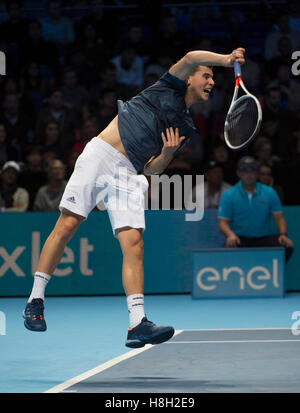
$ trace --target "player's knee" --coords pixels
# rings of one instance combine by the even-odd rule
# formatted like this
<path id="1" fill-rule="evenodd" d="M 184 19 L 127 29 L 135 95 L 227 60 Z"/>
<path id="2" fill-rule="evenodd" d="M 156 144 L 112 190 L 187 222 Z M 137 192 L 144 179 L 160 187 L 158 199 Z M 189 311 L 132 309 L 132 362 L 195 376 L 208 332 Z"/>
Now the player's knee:
<path id="1" fill-rule="evenodd" d="M 77 229 L 80 224 L 81 220 L 77 219 L 73 217 L 69 216 L 69 217 L 60 218 L 60 219 L 57 224 L 55 230 L 56 234 L 59 238 L 69 240 L 75 233 Z"/>
<path id="2" fill-rule="evenodd" d="M 143 257 L 144 253 L 144 243 L 142 238 L 139 238 L 141 239 L 135 241 L 132 245 L 133 253 L 139 257 Z"/>
<path id="3" fill-rule="evenodd" d="M 144 243 L 141 235 L 138 231 L 137 233 L 130 234 L 130 235 L 123 246 L 123 252 L 124 254 L 133 255 L 137 257 L 138 258 L 142 258 L 144 253 Z"/>

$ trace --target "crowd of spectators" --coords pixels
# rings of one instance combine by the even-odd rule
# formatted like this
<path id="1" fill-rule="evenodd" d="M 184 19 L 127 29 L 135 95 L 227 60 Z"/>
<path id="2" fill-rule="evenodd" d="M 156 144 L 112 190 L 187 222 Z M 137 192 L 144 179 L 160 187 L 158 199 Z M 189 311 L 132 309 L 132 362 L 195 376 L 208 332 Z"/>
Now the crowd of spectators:
<path id="1" fill-rule="evenodd" d="M 246 47 L 246 63 L 243 69 L 243 77 L 248 89 L 258 97 L 263 109 L 263 120 L 260 134 L 248 148 L 240 152 L 231 152 L 224 143 L 223 129 L 224 121 L 233 91 L 233 70 L 214 67 L 215 87 L 208 103 L 196 103 L 189 109 L 202 143 L 194 142 L 184 148 L 166 169 L 165 174 L 206 174 L 206 165 L 210 165 L 205 179 L 214 186 L 206 207 L 217 207 L 218 189 L 233 186 L 238 180 L 236 173 L 236 163 L 244 155 L 253 155 L 260 165 L 259 180 L 275 189 L 284 205 L 300 205 L 300 78 L 292 73 L 292 52 L 300 49 L 300 5 L 296 0 L 274 5 L 266 0 L 260 2 L 259 6 L 220 5 L 212 0 L 210 6 L 195 5 L 166 7 L 168 2 L 136 1 L 136 7 L 127 7 L 129 2 L 106 2 L 101 0 L 79 1 L 38 1 L 39 8 L 27 6 L 31 2 L 14 1 L 0 2 L 5 13 L 0 24 L 0 48 L 6 55 L 6 76 L 0 76 L 0 191 L 0 211 L 54 211 L 58 209 L 58 201 L 79 155 L 88 141 L 99 133 L 117 114 L 117 99 L 127 100 L 158 80 L 163 73 L 189 50 L 200 49 L 226 53 L 239 46 Z M 22 201 L 15 195 L 17 188 L 22 188 L 21 195 Z"/>

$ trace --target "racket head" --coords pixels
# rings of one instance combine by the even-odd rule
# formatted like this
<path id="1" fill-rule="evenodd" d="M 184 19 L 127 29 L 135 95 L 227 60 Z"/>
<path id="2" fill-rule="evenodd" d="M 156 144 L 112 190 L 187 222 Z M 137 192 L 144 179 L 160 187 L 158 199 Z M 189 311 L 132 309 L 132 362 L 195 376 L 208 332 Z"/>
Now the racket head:
<path id="1" fill-rule="evenodd" d="M 248 146 L 257 135 L 260 129 L 262 118 L 262 112 L 260 104 L 256 97 L 250 94 L 242 96 L 236 100 L 234 102 L 230 108 L 226 117 L 224 128 L 224 136 L 226 144 L 233 150 L 240 150 Z"/>

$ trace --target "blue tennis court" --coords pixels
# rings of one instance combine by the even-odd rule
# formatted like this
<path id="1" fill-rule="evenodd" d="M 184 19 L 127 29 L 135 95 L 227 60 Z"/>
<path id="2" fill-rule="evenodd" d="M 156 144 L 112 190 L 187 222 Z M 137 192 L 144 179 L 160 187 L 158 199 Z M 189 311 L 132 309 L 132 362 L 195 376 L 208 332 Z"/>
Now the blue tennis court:
<path id="1" fill-rule="evenodd" d="M 300 393 L 300 337 L 295 313 L 300 310 L 300 293 L 289 293 L 283 298 L 227 299 L 213 299 L 193 300 L 190 295 L 149 295 L 145 297 L 145 307 L 148 318 L 161 325 L 173 325 L 176 330 L 175 336 L 168 342 L 155 346 L 148 345 L 141 349 L 128 351 L 124 344 L 126 338 L 128 321 L 125 296 L 102 297 L 47 297 L 46 308 L 48 330 L 44 333 L 30 332 L 23 327 L 22 312 L 26 298 L 1 298 L 0 311 L 5 314 L 5 334 L 0 335 L 0 393 L 35 393 L 50 392 L 73 393 L 147 393 L 155 392 L 172 393 L 237 393 L 241 392 Z"/>

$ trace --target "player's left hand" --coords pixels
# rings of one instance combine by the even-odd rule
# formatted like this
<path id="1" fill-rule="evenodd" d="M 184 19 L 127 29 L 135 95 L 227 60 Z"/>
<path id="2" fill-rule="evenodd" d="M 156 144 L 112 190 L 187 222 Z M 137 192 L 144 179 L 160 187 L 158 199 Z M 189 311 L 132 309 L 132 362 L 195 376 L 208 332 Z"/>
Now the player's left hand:
<path id="1" fill-rule="evenodd" d="M 181 143 L 185 138 L 185 136 L 183 136 L 179 137 L 179 129 L 177 128 L 175 129 L 175 133 L 172 127 L 166 129 L 166 137 L 163 131 L 161 134 L 164 145 L 162 149 L 162 155 L 166 155 L 167 156 L 172 155 L 179 146 Z"/>
<path id="2" fill-rule="evenodd" d="M 244 64 L 245 62 L 244 53 L 245 55 L 245 49 L 240 47 L 240 48 L 235 49 L 232 53 L 228 55 L 226 60 L 227 66 L 232 67 L 235 61 L 241 64 Z"/>

